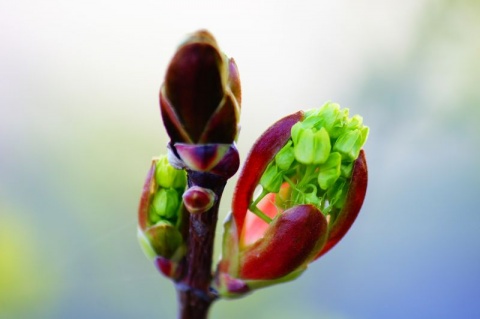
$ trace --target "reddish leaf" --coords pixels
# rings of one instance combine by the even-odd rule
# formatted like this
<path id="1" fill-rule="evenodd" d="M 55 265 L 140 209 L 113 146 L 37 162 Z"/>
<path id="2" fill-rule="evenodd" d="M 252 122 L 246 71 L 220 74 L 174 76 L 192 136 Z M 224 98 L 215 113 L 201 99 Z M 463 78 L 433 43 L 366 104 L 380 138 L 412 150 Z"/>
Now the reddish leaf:
<path id="1" fill-rule="evenodd" d="M 368 172 L 366 159 L 364 151 L 361 149 L 359 156 L 355 162 L 352 174 L 351 183 L 344 207 L 340 212 L 336 220 L 329 227 L 329 237 L 326 244 L 316 258 L 318 258 L 327 252 L 340 241 L 340 240 L 348 231 L 355 220 L 362 206 L 365 197 L 368 181 Z"/>
<path id="2" fill-rule="evenodd" d="M 327 221 L 321 212 L 314 205 L 299 205 L 287 210 L 274 219 L 263 237 L 250 246 L 243 249 L 240 259 L 240 278 L 245 279 L 252 279 L 267 280 L 276 279 L 288 275 L 310 260 L 323 245 L 327 235 Z"/>
<path id="3" fill-rule="evenodd" d="M 235 190 L 232 205 L 232 209 L 236 224 L 240 233 L 244 225 L 244 220 L 248 210 L 255 189 L 262 175 L 268 164 L 286 143 L 290 137 L 291 133 L 291 127 L 299 121 L 303 119 L 304 113 L 300 111 L 283 118 L 275 123 L 266 130 L 254 144 L 246 160 L 239 177 Z"/>

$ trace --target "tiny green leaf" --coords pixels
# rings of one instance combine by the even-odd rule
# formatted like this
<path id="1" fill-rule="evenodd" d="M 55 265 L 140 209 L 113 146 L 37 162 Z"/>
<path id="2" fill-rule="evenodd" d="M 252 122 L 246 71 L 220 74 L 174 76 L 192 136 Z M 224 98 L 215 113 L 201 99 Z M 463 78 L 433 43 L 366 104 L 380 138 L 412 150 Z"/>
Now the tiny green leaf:
<path id="1" fill-rule="evenodd" d="M 327 161 L 319 166 L 318 182 L 320 186 L 323 190 L 327 190 L 331 185 L 333 185 L 340 175 L 341 171 L 340 166 L 341 168 L 341 156 L 338 152 L 334 152 L 330 154 L 330 155 Z"/>
<path id="2" fill-rule="evenodd" d="M 268 166 L 261 178 L 260 180 L 260 184 L 263 188 L 265 190 L 272 193 L 278 193 L 280 189 L 281 185 L 283 181 L 283 177 L 282 173 L 275 164 L 274 162 L 271 162 Z"/>
<path id="3" fill-rule="evenodd" d="M 291 146 L 293 141 L 289 141 L 277 154 L 275 157 L 275 161 L 280 170 L 288 170 L 295 159 L 293 148 Z"/>

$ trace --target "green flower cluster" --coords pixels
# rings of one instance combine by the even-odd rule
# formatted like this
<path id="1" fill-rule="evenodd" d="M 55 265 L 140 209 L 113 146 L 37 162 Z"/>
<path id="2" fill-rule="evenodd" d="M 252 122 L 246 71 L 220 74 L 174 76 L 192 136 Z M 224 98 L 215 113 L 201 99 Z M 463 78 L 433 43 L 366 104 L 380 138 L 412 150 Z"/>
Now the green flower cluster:
<path id="1" fill-rule="evenodd" d="M 186 186 L 187 180 L 185 171 L 176 169 L 168 162 L 167 156 L 164 155 L 160 157 L 156 163 L 155 174 L 155 180 L 157 187 L 150 206 L 149 213 L 149 221 L 152 225 L 161 222 L 165 222 L 173 224 L 177 223 L 182 200 L 182 196 Z"/>
<path id="2" fill-rule="evenodd" d="M 185 171 L 176 169 L 170 165 L 166 155 L 155 160 L 155 170 L 154 177 L 151 184 L 152 191 L 148 205 L 148 210 L 147 227 L 142 234 L 139 234 L 139 239 L 143 249 L 147 256 L 153 258 L 158 255 L 167 258 L 180 258 L 183 254 L 184 239 L 181 232 L 182 226 L 182 196 L 185 190 L 187 182 Z"/>
<path id="3" fill-rule="evenodd" d="M 267 193 L 276 193 L 276 205 L 283 209 L 302 204 L 312 204 L 316 206 L 326 215 L 334 213 L 343 207 L 349 187 L 349 183 L 352 173 L 353 163 L 358 157 L 360 151 L 368 136 L 369 128 L 363 125 L 363 118 L 357 114 L 349 119 L 349 112 L 347 108 L 340 109 L 338 104 L 328 102 L 319 109 L 310 110 L 305 113 L 304 120 L 295 124 L 291 130 L 291 138 L 286 144 L 276 155 L 274 159 L 267 167 L 260 180 L 260 184 L 263 189 L 262 193 L 251 205 L 252 211 L 258 211 L 256 205 Z"/>

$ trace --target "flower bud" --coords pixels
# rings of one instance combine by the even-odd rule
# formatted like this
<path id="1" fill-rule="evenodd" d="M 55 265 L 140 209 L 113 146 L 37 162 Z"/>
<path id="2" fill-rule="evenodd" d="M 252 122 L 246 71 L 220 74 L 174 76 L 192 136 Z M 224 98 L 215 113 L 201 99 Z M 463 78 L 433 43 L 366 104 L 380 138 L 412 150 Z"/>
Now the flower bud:
<path id="1" fill-rule="evenodd" d="M 281 173 L 278 168 L 274 163 L 275 162 L 271 162 L 262 176 L 261 181 L 260 179 L 260 184 L 263 188 L 263 189 L 269 193 L 277 193 L 280 189 L 281 186 L 283 182 L 283 178 Z"/>
<path id="2" fill-rule="evenodd" d="M 176 219 L 178 209 L 180 201 L 179 200 L 179 194 L 173 189 L 168 189 L 160 188 L 158 192 L 154 196 L 152 203 L 152 207 L 157 215 L 162 219 L 172 220 Z"/>
<path id="3" fill-rule="evenodd" d="M 346 132 L 339 137 L 334 146 L 334 150 L 340 153 L 344 157 L 348 160 L 353 160 L 357 158 L 361 148 L 362 144 L 361 134 L 360 130 L 356 129 L 356 130 Z"/>
<path id="4" fill-rule="evenodd" d="M 160 221 L 160 222 L 151 227 L 146 231 L 146 235 L 148 238 L 156 254 L 165 258 L 170 259 L 174 258 L 176 254 L 177 255 L 182 255 L 184 252 L 182 247 L 183 243 L 183 239 L 181 234 L 173 225 L 169 223 L 164 221 Z"/>
<path id="5" fill-rule="evenodd" d="M 291 146 L 293 142 L 289 141 L 288 141 L 286 145 L 276 154 L 275 158 L 275 162 L 280 169 L 283 170 L 288 170 L 292 164 L 294 162 L 295 158 L 294 152 Z"/>
<path id="6" fill-rule="evenodd" d="M 180 189 L 185 188 L 186 182 L 186 174 L 184 170 L 175 169 L 168 161 L 167 156 L 161 156 L 158 160 L 156 164 L 155 179 L 158 185 L 163 188 L 175 188 Z"/>
<path id="7" fill-rule="evenodd" d="M 208 31 L 198 31 L 190 36 L 178 49 L 171 61 L 166 74 L 165 81 L 160 91 L 160 106 L 164 124 L 173 144 L 178 143 L 200 144 L 217 143 L 230 144 L 235 140 L 238 133 L 238 125 L 240 109 L 241 91 L 238 69 L 233 59 L 228 59 L 220 50 L 214 37 Z"/>
<path id="8" fill-rule="evenodd" d="M 139 207 L 138 219 L 139 223 L 138 232 L 138 236 L 139 242 L 146 256 L 150 259 L 154 259 L 157 266 L 162 265 L 159 268 L 165 275 L 174 278 L 177 274 L 177 270 L 179 263 L 184 256 L 186 251 L 185 247 L 186 239 L 183 234 L 185 234 L 185 223 L 183 222 L 185 214 L 181 199 L 182 193 L 186 186 L 186 179 L 183 171 L 175 169 L 166 161 L 166 157 L 162 157 L 153 160 L 144 185 Z"/>
<path id="9" fill-rule="evenodd" d="M 213 191 L 209 189 L 196 186 L 191 186 L 183 195 L 183 202 L 188 211 L 193 214 L 200 213 L 204 212 L 210 209 L 214 204 L 216 199 L 216 195 Z"/>
<path id="10" fill-rule="evenodd" d="M 363 125 L 360 117 L 348 118 L 348 109 L 340 109 L 337 104 L 327 103 L 320 109 L 292 114 L 275 123 L 256 141 L 239 176 L 232 205 L 232 217 L 225 225 L 223 256 L 217 271 L 216 280 L 220 294 L 226 296 L 234 296 L 261 287 L 293 279 L 303 272 L 308 264 L 325 253 L 343 237 L 357 216 L 365 197 L 368 175 L 364 153 L 361 148 L 368 134 L 368 128 Z M 258 185 L 262 186 L 262 192 L 254 198 L 254 192 Z M 351 134 L 357 134 L 357 139 L 352 139 Z M 337 149 L 331 148 L 338 143 Z M 293 154 L 294 160 L 288 157 Z"/>
<path id="11" fill-rule="evenodd" d="M 294 141 L 294 154 L 296 160 L 303 164 L 320 164 L 325 162 L 328 158 L 331 149 L 330 138 L 326 129 L 322 127 L 320 130 L 316 131 L 309 129 L 300 128 L 296 137 Z"/>

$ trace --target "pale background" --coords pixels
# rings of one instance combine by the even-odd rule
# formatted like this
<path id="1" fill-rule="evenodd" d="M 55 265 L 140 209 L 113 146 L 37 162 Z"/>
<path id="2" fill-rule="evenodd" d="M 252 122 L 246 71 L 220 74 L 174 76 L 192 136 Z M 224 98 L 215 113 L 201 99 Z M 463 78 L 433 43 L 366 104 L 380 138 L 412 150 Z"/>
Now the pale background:
<path id="1" fill-rule="evenodd" d="M 129 318 L 176 318 L 176 296 L 171 283 L 157 273 L 141 252 L 136 241 L 136 212 L 139 195 L 151 157 L 162 153 L 167 140 L 159 115 L 157 93 L 173 51 L 187 33 L 206 27 L 214 34 L 223 50 L 237 60 L 243 83 L 242 131 L 238 145 L 243 159 L 256 137 L 275 120 L 296 110 L 321 106 L 327 100 L 335 101 L 362 115 L 371 129 L 366 149 L 371 178 L 365 204 L 353 228 L 334 250 L 312 265 L 298 281 L 262 290 L 239 300 L 217 302 L 210 318 L 346 319 L 421 318 L 480 318 L 480 270 L 480 138 L 480 2 L 439 0 L 293 1 L 122 1 L 0 0 L 0 318 Z M 222 203 L 222 217 L 228 212 L 233 179 Z"/>

